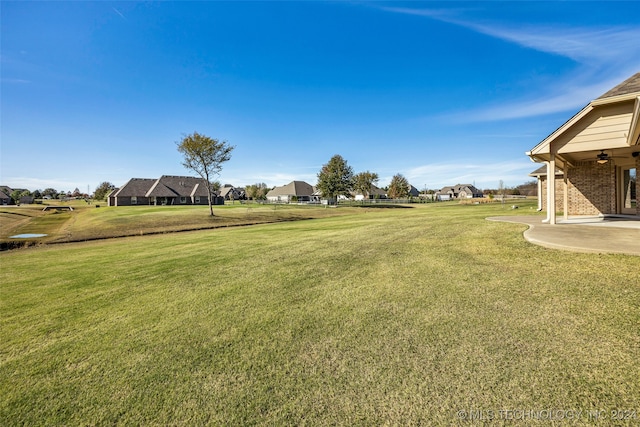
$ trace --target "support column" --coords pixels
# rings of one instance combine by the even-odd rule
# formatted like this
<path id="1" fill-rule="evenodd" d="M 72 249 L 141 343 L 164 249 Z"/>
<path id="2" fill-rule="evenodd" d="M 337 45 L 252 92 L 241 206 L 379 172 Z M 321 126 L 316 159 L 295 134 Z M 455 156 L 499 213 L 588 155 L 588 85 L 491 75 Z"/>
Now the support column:
<path id="1" fill-rule="evenodd" d="M 555 154 L 551 152 L 549 161 L 547 163 L 547 218 L 542 222 L 550 224 L 556 224 L 555 182 Z"/>
<path id="2" fill-rule="evenodd" d="M 543 186 L 542 185 L 542 181 L 540 177 L 538 177 L 537 183 L 538 207 L 537 211 L 542 211 L 543 209 L 542 190 Z"/>
<path id="3" fill-rule="evenodd" d="M 563 219 L 566 220 L 568 219 L 568 176 L 567 165 L 565 161 L 563 168 Z"/>

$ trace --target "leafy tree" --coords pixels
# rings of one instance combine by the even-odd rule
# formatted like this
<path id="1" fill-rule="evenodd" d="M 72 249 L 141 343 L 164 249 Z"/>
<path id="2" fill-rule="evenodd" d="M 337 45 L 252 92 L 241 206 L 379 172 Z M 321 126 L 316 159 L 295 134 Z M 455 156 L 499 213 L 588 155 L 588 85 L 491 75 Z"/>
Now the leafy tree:
<path id="1" fill-rule="evenodd" d="M 94 199 L 99 200 L 105 200 L 108 194 L 116 188 L 112 183 L 108 182 L 101 182 L 95 190 L 94 195 Z"/>
<path id="2" fill-rule="evenodd" d="M 340 155 L 334 155 L 327 164 L 323 165 L 322 170 L 317 174 L 318 179 L 317 186 L 323 196 L 330 200 L 337 199 L 337 196 L 342 195 L 349 197 L 353 184 L 353 170 Z"/>
<path id="3" fill-rule="evenodd" d="M 410 189 L 410 184 L 404 176 L 400 174 L 397 174 L 392 177 L 392 179 L 388 189 L 388 194 L 392 199 L 403 198 L 408 198 Z"/>
<path id="4" fill-rule="evenodd" d="M 354 176 L 354 190 L 361 193 L 365 199 L 368 199 L 372 186 L 377 183 L 379 178 L 377 173 L 367 171 L 359 173 Z"/>
<path id="5" fill-rule="evenodd" d="M 32 193 L 32 195 L 34 198 L 35 199 L 40 199 L 42 198 L 42 194 L 41 190 L 37 189 Z"/>
<path id="6" fill-rule="evenodd" d="M 21 196 L 22 197 L 29 196 L 32 194 L 27 190 L 19 190 L 19 189 L 11 192 L 10 196 L 14 201 L 14 203 L 19 204 Z"/>
<path id="7" fill-rule="evenodd" d="M 231 153 L 235 147 L 230 145 L 225 141 L 220 141 L 195 132 L 193 134 L 184 136 L 177 144 L 178 150 L 183 156 L 183 166 L 196 172 L 204 180 L 208 193 L 210 216 L 214 216 L 212 204 L 215 191 L 211 180 L 214 175 L 219 175 L 222 169 L 222 164 L 231 159 Z"/>
<path id="8" fill-rule="evenodd" d="M 268 191 L 269 191 L 265 183 L 255 183 L 257 184 L 248 185 L 246 188 L 246 196 L 254 200 L 262 200 L 266 199 L 266 195 Z"/>
<path id="9" fill-rule="evenodd" d="M 56 198 L 58 191 L 52 188 L 46 188 L 46 189 L 42 191 L 42 196 L 49 196 L 53 198 Z"/>

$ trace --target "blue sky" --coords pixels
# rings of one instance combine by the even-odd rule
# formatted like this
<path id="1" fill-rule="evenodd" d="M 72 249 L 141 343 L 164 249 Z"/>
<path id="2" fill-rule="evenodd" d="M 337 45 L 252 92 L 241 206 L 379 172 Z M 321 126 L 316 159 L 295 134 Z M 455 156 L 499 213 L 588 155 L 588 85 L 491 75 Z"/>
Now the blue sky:
<path id="1" fill-rule="evenodd" d="M 120 186 L 130 178 L 193 174 L 183 168 L 175 144 L 182 135 L 197 131 L 237 146 L 218 180 L 238 186 L 260 182 L 281 186 L 295 179 L 315 184 L 318 170 L 335 154 L 341 154 L 357 172 L 368 170 L 379 174 L 381 186 L 387 185 L 394 174 L 401 173 L 419 189 L 474 182 L 478 188 L 497 188 L 501 179 L 509 187 L 529 180 L 527 173 L 537 168 L 524 154 L 594 98 L 640 70 L 640 2 L 464 2 L 270 1 L 252 2 L 61 2 L 1 1 L 1 115 L 0 184 L 31 189 L 92 190 L 104 180 Z"/>

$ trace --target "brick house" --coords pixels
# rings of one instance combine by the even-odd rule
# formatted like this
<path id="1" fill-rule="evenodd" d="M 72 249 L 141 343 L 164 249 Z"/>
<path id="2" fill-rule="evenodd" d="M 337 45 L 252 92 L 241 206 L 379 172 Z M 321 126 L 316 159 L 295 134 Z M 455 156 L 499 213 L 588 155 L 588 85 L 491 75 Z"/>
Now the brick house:
<path id="1" fill-rule="evenodd" d="M 278 203 L 289 203 L 293 201 L 302 202 L 315 202 L 319 201 L 318 197 L 314 195 L 315 190 L 313 186 L 303 181 L 293 181 L 288 184 L 283 186 L 275 187 L 266 194 L 266 197 L 269 202 Z"/>
<path id="2" fill-rule="evenodd" d="M 109 206 L 157 205 L 208 205 L 208 192 L 204 181 L 200 178 L 185 176 L 167 176 L 165 175 L 157 179 L 133 178 L 121 187 L 114 190 L 109 194 L 107 200 Z M 217 196 L 212 204 L 224 204 L 224 200 Z"/>
<path id="3" fill-rule="evenodd" d="M 565 219 L 570 215 L 604 216 L 619 215 L 640 216 L 640 207 L 637 202 L 639 186 L 635 175 L 640 167 L 640 73 L 637 73 L 590 103 L 526 154 L 535 162 L 545 163 L 544 184 L 545 203 L 541 204 L 548 214 L 544 222 L 556 224 L 556 212 L 561 211 Z M 555 180 L 545 179 L 553 173 Z"/>
<path id="4" fill-rule="evenodd" d="M 474 186 L 470 184 L 458 184 L 454 186 L 448 186 L 444 187 L 440 190 L 435 193 L 437 199 L 440 200 L 467 199 L 472 198 L 478 198 L 483 197 L 483 193 Z"/>
<path id="5" fill-rule="evenodd" d="M 547 170 L 545 164 L 529 174 L 529 176 L 536 178 L 537 182 L 538 211 L 546 210 L 547 202 Z M 556 206 L 562 206 L 564 198 L 563 171 L 556 169 L 555 178 L 555 192 Z"/>
<path id="6" fill-rule="evenodd" d="M 10 205 L 12 200 L 9 194 L 7 194 L 1 190 L 0 191 L 0 205 Z"/>

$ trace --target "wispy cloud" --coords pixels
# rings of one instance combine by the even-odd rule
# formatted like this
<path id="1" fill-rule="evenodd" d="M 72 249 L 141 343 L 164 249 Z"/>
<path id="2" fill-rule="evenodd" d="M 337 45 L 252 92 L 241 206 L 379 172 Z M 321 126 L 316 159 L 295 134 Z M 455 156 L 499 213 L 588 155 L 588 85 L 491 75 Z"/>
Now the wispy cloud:
<path id="1" fill-rule="evenodd" d="M 32 82 L 30 81 L 25 79 L 11 78 L 3 78 L 1 79 L 2 83 L 13 84 L 28 84 Z"/>
<path id="2" fill-rule="evenodd" d="M 528 174 L 536 167 L 533 163 L 525 159 L 517 159 L 495 163 L 460 161 L 445 163 L 441 162 L 422 165 L 406 170 L 405 175 L 410 183 L 420 189 L 426 186 L 431 189 L 441 188 L 447 185 L 466 184 L 475 184 L 479 188 L 496 188 L 502 180 L 506 186 L 515 186 L 528 180 Z"/>
<path id="3" fill-rule="evenodd" d="M 526 48 L 570 59 L 576 63 L 577 67 L 571 74 L 558 78 L 554 83 L 541 90 L 537 86 L 535 93 L 527 94 L 522 98 L 498 105 L 485 105 L 482 109 L 448 116 L 453 119 L 473 121 L 499 120 L 529 117 L 578 109 L 620 82 L 640 70 L 640 27 L 568 27 L 545 25 L 506 25 L 502 23 L 481 23 L 463 17 L 467 11 L 460 9 L 424 9 L 387 7 L 382 9 L 390 12 L 422 16 L 455 25 Z"/>
<path id="4" fill-rule="evenodd" d="M 71 191 L 77 188 L 83 189 L 78 183 L 68 178 L 53 178 L 49 179 L 45 178 L 36 178 L 17 176 L 2 177 L 2 183 L 12 188 L 26 188 L 32 191 L 38 189 L 53 188 L 59 191 Z"/>
<path id="5" fill-rule="evenodd" d="M 124 20 L 126 21 L 126 18 L 123 13 L 118 10 L 117 8 L 113 7 L 112 6 L 112 10 Z"/>

